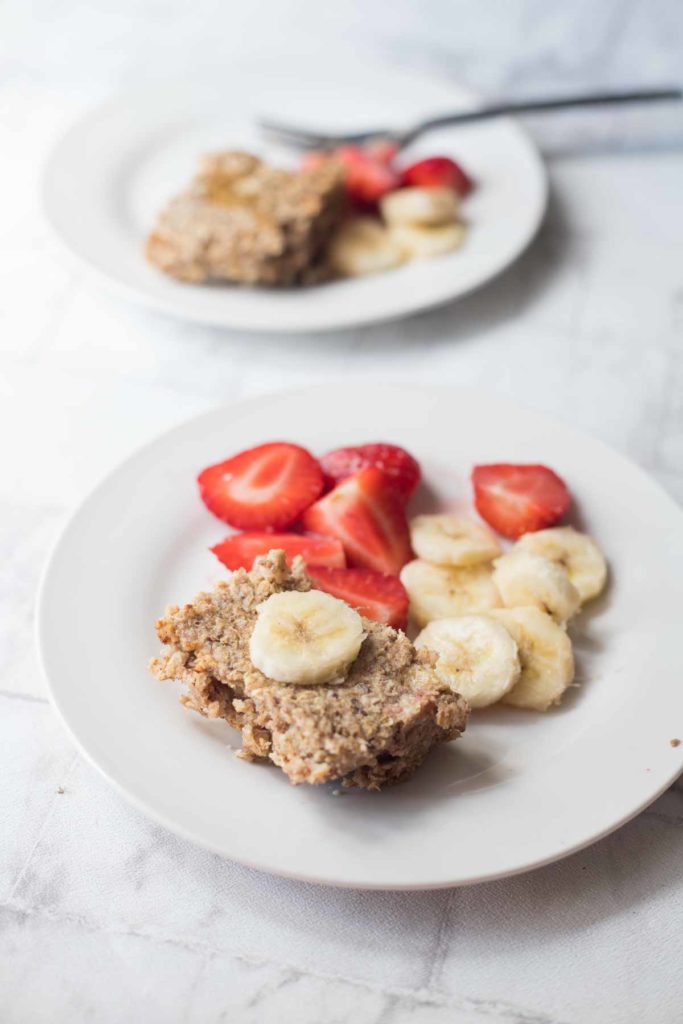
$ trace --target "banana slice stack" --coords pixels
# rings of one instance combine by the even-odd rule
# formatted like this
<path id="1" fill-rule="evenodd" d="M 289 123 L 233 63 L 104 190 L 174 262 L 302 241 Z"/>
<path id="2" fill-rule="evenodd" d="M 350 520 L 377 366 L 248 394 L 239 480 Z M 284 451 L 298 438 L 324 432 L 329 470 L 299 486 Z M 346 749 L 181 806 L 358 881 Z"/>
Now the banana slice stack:
<path id="1" fill-rule="evenodd" d="M 560 701 L 574 677 L 573 652 L 566 624 L 585 602 L 598 596 L 606 584 L 607 572 L 605 559 L 594 540 L 568 526 L 526 534 L 505 554 L 495 536 L 481 523 L 461 515 L 421 515 L 411 522 L 411 541 L 418 558 L 404 566 L 400 577 L 410 597 L 411 618 L 422 630 L 414 643 L 436 654 L 436 669 L 442 680 L 466 698 L 474 709 L 500 702 L 542 712 Z"/>
<path id="2" fill-rule="evenodd" d="M 405 259 L 422 259 L 442 255 L 459 248 L 464 239 L 465 227 L 458 221 L 459 199 L 456 191 L 446 188 L 423 188 L 415 187 L 400 189 L 388 194 L 380 201 L 380 209 L 390 238 L 399 251 L 403 251 Z"/>
<path id="3" fill-rule="evenodd" d="M 370 216 L 354 216 L 345 221 L 331 240 L 328 250 L 328 258 L 333 271 L 345 277 L 361 276 L 388 270 L 410 260 L 428 258 L 444 254 L 460 247 L 464 239 L 465 228 L 458 220 L 459 199 L 456 191 L 446 188 L 414 188 L 400 188 L 386 195 L 380 202 L 381 220 Z"/>

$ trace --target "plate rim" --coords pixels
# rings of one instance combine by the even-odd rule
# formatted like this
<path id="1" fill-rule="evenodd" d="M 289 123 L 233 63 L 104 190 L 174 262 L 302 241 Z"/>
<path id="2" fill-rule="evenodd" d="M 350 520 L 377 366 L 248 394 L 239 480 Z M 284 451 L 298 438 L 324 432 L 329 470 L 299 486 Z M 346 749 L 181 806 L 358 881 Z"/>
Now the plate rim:
<path id="1" fill-rule="evenodd" d="M 275 868 L 261 860 L 229 854 L 218 844 L 206 839 L 192 829 L 180 824 L 128 789 L 91 755 L 86 744 L 72 728 L 50 677 L 45 640 L 44 625 L 48 612 L 48 591 L 59 551 L 92 501 L 114 476 L 160 443 L 180 435 L 188 426 L 212 419 L 228 410 L 237 411 L 246 406 L 257 406 L 270 397 L 293 399 L 320 389 L 320 384 L 263 393 L 216 406 L 162 431 L 135 448 L 103 474 L 71 511 L 53 543 L 43 568 L 37 592 L 34 634 L 38 657 L 51 705 L 77 750 L 122 797 L 146 817 L 182 839 L 225 859 L 258 871 L 295 881 L 348 890 L 409 892 L 457 888 L 495 881 L 523 874 L 562 860 L 598 842 L 635 818 L 664 793 L 683 772 L 683 759 L 672 763 L 671 770 L 658 777 L 658 786 L 633 808 L 590 836 L 568 844 L 553 853 L 504 870 L 477 876 L 427 882 L 385 883 L 349 881 L 321 877 L 287 869 Z M 681 507 L 659 482 L 637 463 L 602 440 L 560 418 L 477 387 L 461 387 L 444 384 L 420 384 L 415 386 L 396 380 L 383 382 L 383 387 L 418 390 L 443 394 L 461 394 L 494 400 L 504 408 L 519 410 L 543 423 L 550 423 L 595 446 L 633 471 L 665 501 L 678 516 L 683 516 Z M 337 386 L 338 382 L 327 380 L 321 386 Z M 369 384 L 366 378 L 357 377 L 357 383 Z M 353 386 L 354 378 L 349 378 L 345 385 Z"/>
<path id="2" fill-rule="evenodd" d="M 444 307 L 487 286 L 518 260 L 531 244 L 538 233 L 548 211 L 550 185 L 547 166 L 530 131 L 515 117 L 500 117 L 495 121 L 514 132 L 532 162 L 538 186 L 535 207 L 526 229 L 509 252 L 492 261 L 485 275 L 450 295 L 434 300 L 427 297 L 416 301 L 404 301 L 401 307 L 390 312 L 373 311 L 362 315 L 349 302 L 347 314 L 335 314 L 334 320 L 322 310 L 317 317 L 309 317 L 305 323 L 291 323 L 281 326 L 267 317 L 262 319 L 252 313 L 235 315 L 229 310 L 225 316 L 201 308 L 191 311 L 183 308 L 181 295 L 165 298 L 112 275 L 95 263 L 62 232 L 52 196 L 53 174 L 63 153 L 80 133 L 104 114 L 139 99 L 142 92 L 147 96 L 164 90 L 164 82 L 159 79 L 138 89 L 129 88 L 111 95 L 95 106 L 87 109 L 66 127 L 52 144 L 43 161 L 39 182 L 40 207 L 52 237 L 75 265 L 104 287 L 107 292 L 173 319 L 234 331 L 297 336 L 312 332 L 328 333 L 395 321 Z M 412 72 L 413 77 L 436 84 L 448 84 L 461 97 L 474 104 L 483 100 L 480 93 L 445 77 Z M 376 60 L 374 66 L 389 73 L 398 73 L 397 66 Z M 205 88 L 210 79 L 206 76 L 197 80 L 195 89 Z M 176 80 L 168 79 L 165 85 L 177 87 Z M 252 65 L 233 65 L 235 72 L 242 66 L 254 69 Z M 411 294 L 408 288 L 403 294 Z"/>

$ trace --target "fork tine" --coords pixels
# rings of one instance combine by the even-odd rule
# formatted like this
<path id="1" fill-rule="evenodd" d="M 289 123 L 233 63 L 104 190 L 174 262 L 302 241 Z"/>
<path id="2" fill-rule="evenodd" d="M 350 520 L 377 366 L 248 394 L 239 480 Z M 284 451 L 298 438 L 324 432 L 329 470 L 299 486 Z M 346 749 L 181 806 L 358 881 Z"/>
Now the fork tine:
<path id="1" fill-rule="evenodd" d="M 257 123 L 260 128 L 275 139 L 298 148 L 309 149 L 330 149 L 338 146 L 350 144 L 362 144 L 372 139 L 389 135 L 390 133 L 375 130 L 337 135 L 315 132 L 290 126 L 264 118 L 258 118 Z"/>

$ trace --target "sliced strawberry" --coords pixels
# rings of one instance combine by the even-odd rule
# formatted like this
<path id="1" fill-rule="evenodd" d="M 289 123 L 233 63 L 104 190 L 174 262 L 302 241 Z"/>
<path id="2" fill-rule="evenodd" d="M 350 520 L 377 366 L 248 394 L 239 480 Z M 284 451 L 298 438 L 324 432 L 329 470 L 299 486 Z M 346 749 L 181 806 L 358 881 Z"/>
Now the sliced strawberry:
<path id="1" fill-rule="evenodd" d="M 400 182 L 399 174 L 384 161 L 376 158 L 357 146 L 344 146 L 334 151 L 334 157 L 343 164 L 345 173 L 345 187 L 350 199 L 361 206 L 372 206 L 384 195 L 398 187 Z"/>
<path id="2" fill-rule="evenodd" d="M 336 537 L 341 541 L 350 564 L 396 575 L 401 568 L 412 556 L 407 522 L 403 502 L 397 497 L 384 473 L 370 466 L 344 481 L 304 512 L 302 519 L 303 527 L 313 532 Z"/>
<path id="3" fill-rule="evenodd" d="M 378 138 L 373 141 L 369 142 L 364 145 L 363 150 L 368 156 L 377 161 L 387 165 L 391 165 L 398 152 L 398 144 L 387 139 Z"/>
<path id="4" fill-rule="evenodd" d="M 353 145 L 343 146 L 329 152 L 312 151 L 305 155 L 301 164 L 302 169 L 310 170 L 319 167 L 326 159 L 334 159 L 343 166 L 346 192 L 353 203 L 362 207 L 374 207 L 382 196 L 400 186 L 400 174 L 390 165 L 397 148 L 389 142 L 370 143 L 366 148 Z"/>
<path id="5" fill-rule="evenodd" d="M 401 176 L 401 184 L 405 186 L 418 187 L 444 187 L 454 189 L 462 197 L 466 196 L 472 189 L 474 184 L 472 180 L 459 164 L 447 157 L 432 157 L 417 162 L 404 169 Z"/>
<path id="6" fill-rule="evenodd" d="M 492 464 L 475 466 L 472 472 L 475 505 L 480 515 L 497 531 L 508 538 L 515 539 L 526 533 L 554 525 L 561 519 L 571 503 L 571 495 L 563 480 L 552 470 L 542 465 L 526 464 Z"/>
<path id="7" fill-rule="evenodd" d="M 324 474 L 326 487 L 333 487 L 339 482 L 367 467 L 372 466 L 381 470 L 390 480 L 397 494 L 406 502 L 414 492 L 420 482 L 421 474 L 420 466 L 413 456 L 403 448 L 385 443 L 371 443 L 358 446 L 341 448 L 329 452 L 319 460 Z"/>
<path id="8" fill-rule="evenodd" d="M 305 153 L 301 160 L 301 170 L 315 170 L 321 166 L 330 158 L 330 154 L 320 151 L 310 151 Z"/>
<path id="9" fill-rule="evenodd" d="M 210 549 L 225 566 L 232 570 L 244 568 L 250 571 L 257 556 L 266 554 L 273 549 L 281 549 L 285 552 L 287 563 L 290 566 L 297 555 L 301 555 L 306 564 L 343 568 L 346 562 L 343 548 L 340 541 L 331 537 L 312 537 L 298 534 L 280 533 L 245 533 L 232 534 Z"/>
<path id="10" fill-rule="evenodd" d="M 315 566 L 307 568 L 307 572 L 317 588 L 345 601 L 366 617 L 375 621 L 385 623 L 397 629 L 406 630 L 409 600 L 407 592 L 398 577 L 365 569 L 343 569 Z"/>
<path id="11" fill-rule="evenodd" d="M 261 445 L 242 452 L 225 461 L 204 469 L 198 476 L 201 497 L 208 508 L 219 518 L 239 529 L 282 529 L 295 521 L 306 507 L 316 500 L 323 488 L 323 477 L 318 463 L 308 451 L 296 445 L 284 442 L 276 442 Z"/>

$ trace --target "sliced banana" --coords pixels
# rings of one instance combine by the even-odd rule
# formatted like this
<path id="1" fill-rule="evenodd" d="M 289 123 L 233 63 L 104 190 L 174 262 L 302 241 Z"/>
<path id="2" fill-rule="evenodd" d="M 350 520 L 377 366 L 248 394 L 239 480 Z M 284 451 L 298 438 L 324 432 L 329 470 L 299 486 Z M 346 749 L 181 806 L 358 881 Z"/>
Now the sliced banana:
<path id="1" fill-rule="evenodd" d="M 413 187 L 399 189 L 387 194 L 380 202 L 380 210 L 383 218 L 388 225 L 438 225 L 453 222 L 458 218 L 459 197 L 454 190 L 447 188 L 427 188 Z"/>
<path id="2" fill-rule="evenodd" d="M 293 591 L 273 594 L 257 608 L 257 620 L 250 639 L 250 658 L 254 666 L 269 678 L 279 682 L 306 685 L 331 682 L 343 678 L 347 668 L 357 657 L 365 635 L 360 615 L 343 601 L 320 591 L 312 590 L 307 592 Z"/>
<path id="3" fill-rule="evenodd" d="M 418 515 L 410 522 L 410 530 L 412 546 L 416 554 L 421 558 L 440 565 L 466 566 L 493 560 L 501 553 L 501 548 L 496 538 L 488 528 L 469 517 L 453 514 Z"/>
<path id="4" fill-rule="evenodd" d="M 551 616 L 535 607 L 518 607 L 493 610 L 489 614 L 507 628 L 517 645 L 521 668 L 519 680 L 503 698 L 503 703 L 530 710 L 543 711 L 560 702 L 565 691 L 574 678 L 574 666 L 571 642 L 565 630 L 553 620 Z"/>
<path id="5" fill-rule="evenodd" d="M 418 558 L 405 565 L 399 575 L 410 597 L 410 614 L 419 628 L 434 620 L 454 617 L 472 612 L 484 611 L 501 606 L 501 600 L 493 581 L 492 571 L 489 565 L 483 563 L 474 566 L 462 567 L 439 566 Z"/>
<path id="6" fill-rule="evenodd" d="M 389 234 L 392 241 L 405 257 L 412 259 L 418 259 L 434 257 L 456 250 L 462 245 L 465 235 L 465 227 L 460 223 L 449 223 L 435 226 L 411 225 L 403 224 L 390 227 Z"/>
<path id="7" fill-rule="evenodd" d="M 543 556 L 556 563 L 566 570 L 570 580 L 578 592 L 582 603 L 596 597 L 604 588 L 607 576 L 607 566 L 604 556 L 593 539 L 571 527 L 557 527 L 526 534 L 516 544 L 514 548 Z"/>
<path id="8" fill-rule="evenodd" d="M 559 622 L 566 622 L 580 607 L 580 595 L 570 581 L 567 573 L 560 565 L 540 555 L 517 549 L 513 549 L 494 562 L 493 578 L 505 607 L 534 606 L 549 613 Z"/>
<path id="9" fill-rule="evenodd" d="M 440 679 L 465 698 L 472 708 L 481 708 L 497 702 L 518 682 L 521 669 L 515 640 L 503 624 L 486 615 L 468 615 L 460 617 L 433 621 L 424 628 L 415 641 L 415 647 L 428 649 L 437 654 L 436 671 Z"/>
<path id="10" fill-rule="evenodd" d="M 333 270 L 344 276 L 361 276 L 378 272 L 393 268 L 404 262 L 405 256 L 403 248 L 394 241 L 389 232 L 378 220 L 370 217 L 355 217 L 344 222 L 332 238 L 328 250 L 328 259 Z"/>

